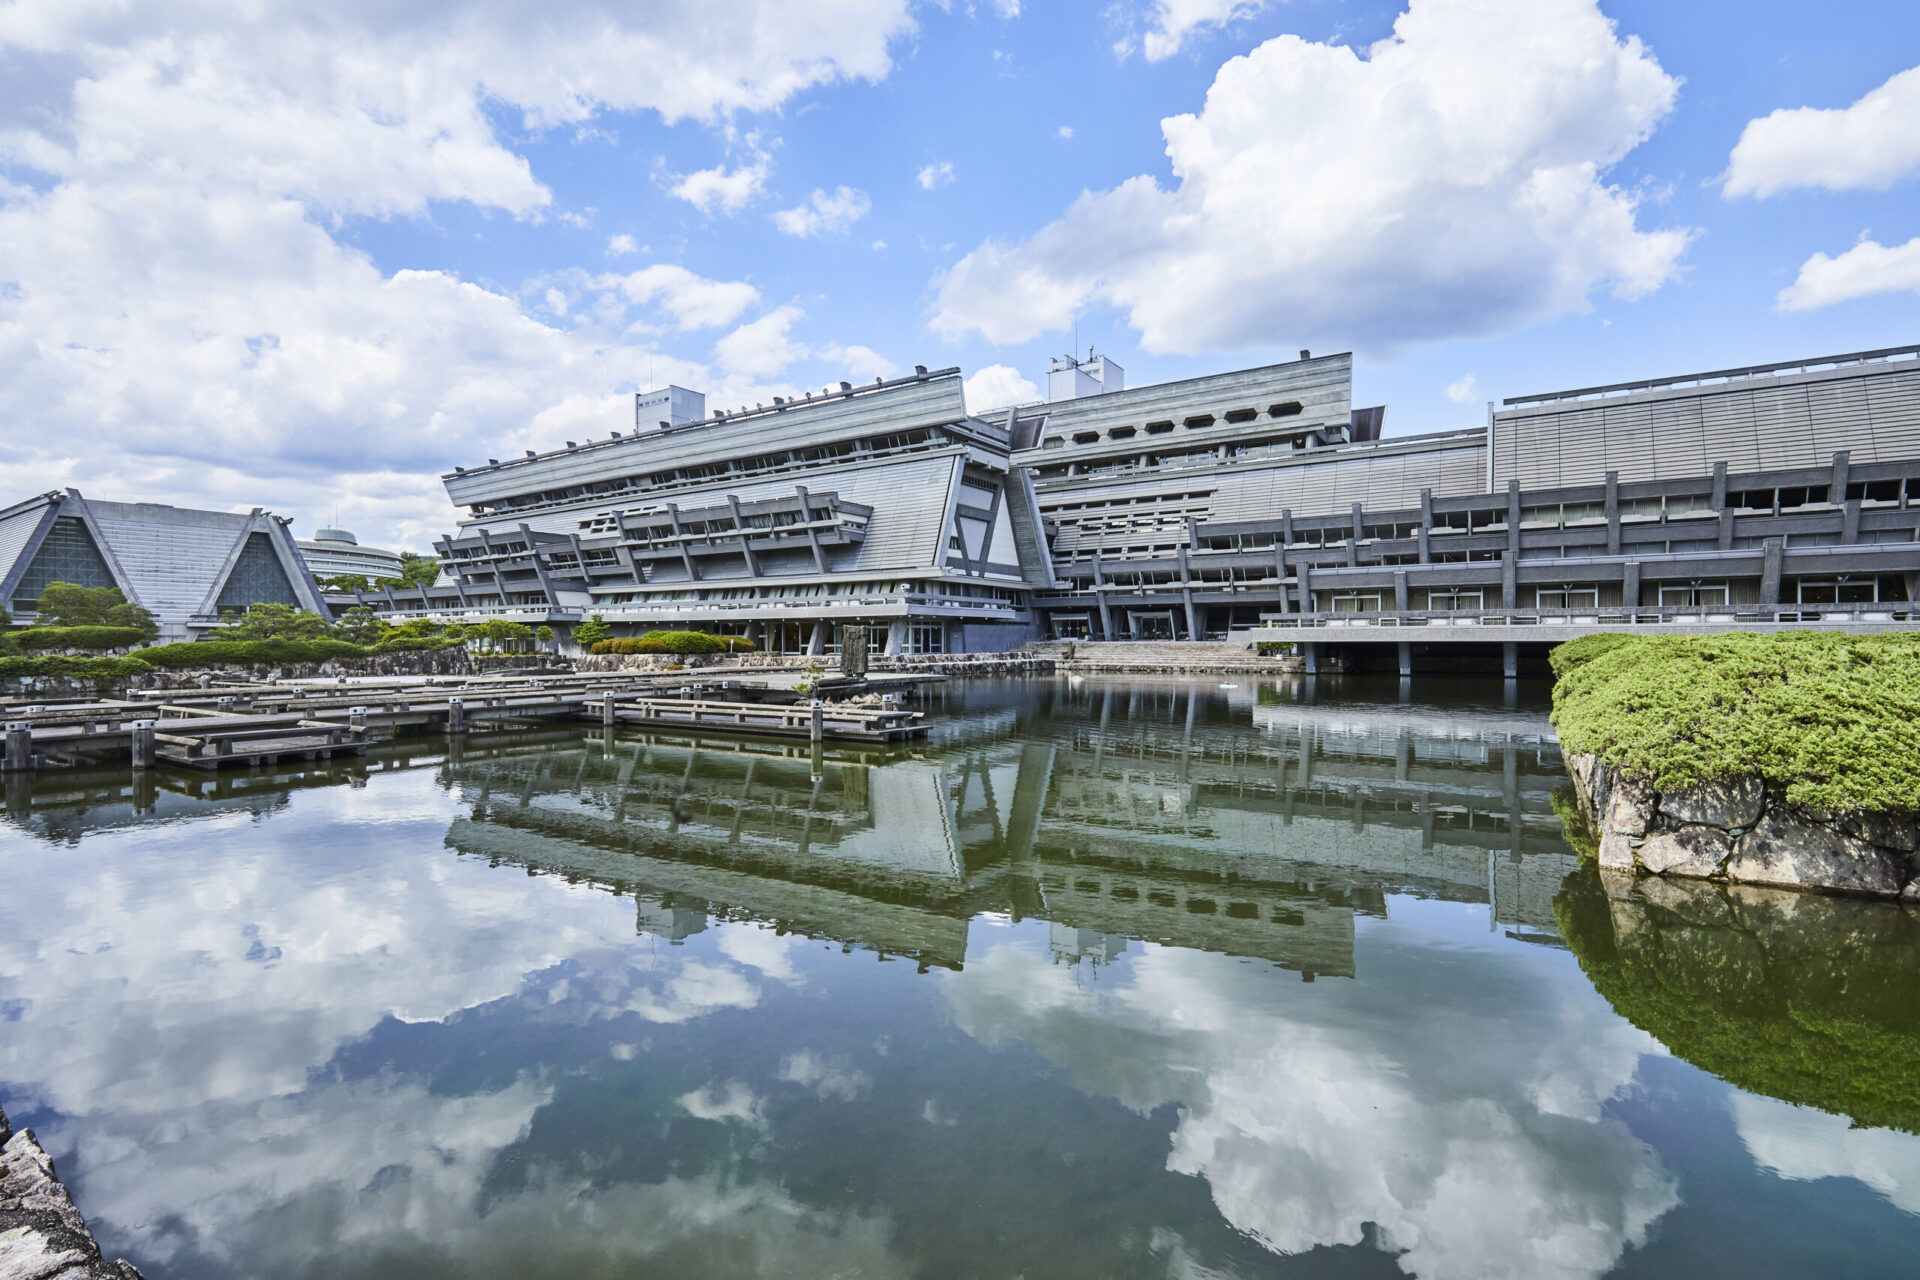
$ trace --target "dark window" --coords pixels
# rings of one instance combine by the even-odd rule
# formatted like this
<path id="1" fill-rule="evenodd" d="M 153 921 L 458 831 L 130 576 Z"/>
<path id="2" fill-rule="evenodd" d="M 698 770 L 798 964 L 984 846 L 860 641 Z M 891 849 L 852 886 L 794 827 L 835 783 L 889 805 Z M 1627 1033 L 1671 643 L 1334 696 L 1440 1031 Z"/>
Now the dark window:
<path id="1" fill-rule="evenodd" d="M 1108 433 L 1109 438 L 1115 440 L 1132 439 L 1136 434 L 1136 428 L 1132 426 L 1124 426 L 1111 429 Z"/>
<path id="2" fill-rule="evenodd" d="M 1072 437 L 1073 443 L 1082 445 L 1096 443 L 1099 438 L 1099 433 L 1094 431 L 1078 432 Z"/>
<path id="3" fill-rule="evenodd" d="M 110 570 L 83 521 L 76 517 L 59 517 L 54 523 L 15 589 L 12 608 L 18 612 L 33 612 L 43 589 L 52 582 L 64 582 L 88 588 L 112 587 L 116 585 Z"/>
<path id="4" fill-rule="evenodd" d="M 1288 402 L 1270 405 L 1268 411 L 1269 417 L 1276 418 L 1300 415 L 1304 408 L 1300 402 Z"/>
<path id="5" fill-rule="evenodd" d="M 1258 416 L 1258 411 L 1254 409 L 1241 409 L 1227 412 L 1224 419 L 1230 424 L 1236 424 L 1254 421 Z"/>
<path id="6" fill-rule="evenodd" d="M 1210 414 L 1201 414 L 1185 418 L 1184 423 L 1188 429 L 1199 429 L 1213 425 L 1216 419 Z"/>
<path id="7" fill-rule="evenodd" d="M 1174 429 L 1174 423 L 1168 419 L 1160 421 L 1147 423 L 1145 429 L 1149 435 L 1161 435 L 1169 433 Z"/>
<path id="8" fill-rule="evenodd" d="M 216 612 L 243 612 L 253 604 L 270 603 L 298 606 L 300 602 L 265 533 L 253 532 L 249 536 L 220 593 L 215 606 Z"/>

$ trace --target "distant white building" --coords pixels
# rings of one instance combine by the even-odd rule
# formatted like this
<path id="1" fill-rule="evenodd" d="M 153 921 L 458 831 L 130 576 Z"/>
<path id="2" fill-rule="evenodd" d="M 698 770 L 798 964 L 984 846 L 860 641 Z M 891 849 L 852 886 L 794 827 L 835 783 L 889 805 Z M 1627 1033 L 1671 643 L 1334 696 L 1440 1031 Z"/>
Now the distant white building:
<path id="1" fill-rule="evenodd" d="M 323 528 L 317 530 L 313 538 L 298 541 L 299 549 L 314 577 L 322 579 L 355 574 L 363 576 L 371 583 L 401 580 L 403 560 L 398 553 L 380 548 L 359 546 L 353 533 L 343 529 Z"/>
<path id="2" fill-rule="evenodd" d="M 118 587 L 126 599 L 150 610 L 167 640 L 188 640 L 219 624 L 222 613 L 242 613 L 255 603 L 278 603 L 325 614 L 327 610 L 285 520 L 257 507 L 246 514 L 186 509 L 161 504 L 105 502 L 85 499 L 77 489 L 42 494 L 0 510 L 0 598 L 17 622 L 31 621 L 42 590 L 53 581 L 93 588 Z"/>

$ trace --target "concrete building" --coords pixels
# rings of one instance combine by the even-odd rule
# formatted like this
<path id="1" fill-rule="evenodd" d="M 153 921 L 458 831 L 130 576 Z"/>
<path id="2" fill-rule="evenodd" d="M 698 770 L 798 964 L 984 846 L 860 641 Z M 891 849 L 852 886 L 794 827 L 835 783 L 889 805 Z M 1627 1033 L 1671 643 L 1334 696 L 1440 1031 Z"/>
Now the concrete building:
<path id="1" fill-rule="evenodd" d="M 1015 461 L 1030 471 L 1050 533 L 1057 587 L 1033 599 L 1043 630 L 1054 636 L 1183 639 L 1239 637 L 1342 646 L 1350 656 L 1425 666 L 1439 646 L 1497 643 L 1511 672 L 1518 644 L 1545 645 L 1601 626 L 1696 630 L 1814 626 L 1872 630 L 1916 625 L 1908 605 L 1920 591 L 1920 348 L 1908 347 L 1510 399 L 1482 427 L 1433 435 L 1381 438 L 1382 411 L 1349 409 L 1350 360 L 1342 355 L 1023 410 Z"/>
<path id="2" fill-rule="evenodd" d="M 285 520 L 258 508 L 246 514 L 186 509 L 159 504 L 106 502 L 86 499 L 77 489 L 45 493 L 0 510 L 0 598 L 17 622 L 31 621 L 41 592 L 50 582 L 63 581 L 87 587 L 118 587 L 129 601 L 146 607 L 159 623 L 163 640 L 189 640 L 218 625 L 221 615 L 271 601 L 325 614 L 326 608 Z"/>
<path id="3" fill-rule="evenodd" d="M 637 396 L 633 433 L 452 473 L 445 484 L 468 517 L 438 548 L 449 573 L 427 591 L 384 590 L 367 602 L 392 613 L 571 624 L 596 611 L 625 632 L 679 626 L 749 635 L 777 652 L 830 652 L 844 623 L 867 623 L 891 652 L 972 651 L 1010 647 L 1032 636 L 1154 640 L 1249 639 L 1340 646 L 1350 659 L 1432 667 L 1460 658 L 1483 670 L 1489 643 L 1512 672 L 1520 654 L 1598 627 L 1693 629 L 1812 626 L 1878 629 L 1915 625 L 1907 607 L 1920 589 L 1920 346 L 1513 398 L 1468 429 L 1385 437 L 1385 407 L 1353 407 L 1351 355 L 1338 354 L 1130 389 L 1120 366 L 1104 357 L 1054 359 L 1044 402 L 971 417 L 953 369 L 708 415 L 703 397 L 676 387 Z"/>
<path id="4" fill-rule="evenodd" d="M 846 383 L 797 398 L 705 415 L 704 399 L 678 388 L 637 397 L 633 432 L 453 472 L 444 478 L 449 496 L 469 514 L 437 547 L 445 572 L 434 588 L 370 593 L 364 601 L 380 612 L 468 620 L 494 616 L 566 628 L 597 612 L 623 634 L 672 627 L 745 635 L 774 652 L 833 652 L 846 623 L 870 626 L 870 642 L 891 652 L 979 651 L 1014 647 L 1032 635 L 1028 596 L 1052 583 L 1032 488 L 1010 461 L 1008 427 L 968 415 L 957 369 L 907 375 L 859 387 Z"/>
<path id="5" fill-rule="evenodd" d="M 351 531 L 334 528 L 317 529 L 312 539 L 299 540 L 297 546 L 316 580 L 351 575 L 364 576 L 369 582 L 398 581 L 402 578 L 402 559 L 398 553 L 380 548 L 360 546 Z"/>

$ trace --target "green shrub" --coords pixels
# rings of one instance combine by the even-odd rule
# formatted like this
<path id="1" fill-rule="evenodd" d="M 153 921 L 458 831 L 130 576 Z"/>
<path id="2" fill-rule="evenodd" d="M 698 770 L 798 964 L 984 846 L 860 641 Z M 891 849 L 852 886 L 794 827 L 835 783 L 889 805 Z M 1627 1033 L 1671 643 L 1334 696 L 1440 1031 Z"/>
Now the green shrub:
<path id="1" fill-rule="evenodd" d="M 586 620 L 574 626 L 571 633 L 574 641 L 593 652 L 602 652 L 594 647 L 612 638 L 611 628 L 600 613 L 594 613 Z"/>
<path id="2" fill-rule="evenodd" d="M 1547 654 L 1553 677 L 1558 680 L 1568 672 L 1604 654 L 1633 641 L 1634 636 L 1617 633 L 1593 633 L 1556 646 Z"/>
<path id="3" fill-rule="evenodd" d="M 270 639 L 266 640 L 208 640 L 160 646 L 140 651 L 138 657 L 158 667 L 178 669 L 218 664 L 249 665 L 278 665 L 319 662 L 368 656 L 372 651 L 357 645 L 333 639 L 293 640 Z"/>
<path id="4" fill-rule="evenodd" d="M 131 627 L 87 626 L 47 626 L 30 628 L 17 634 L 16 639 L 21 649 L 27 651 L 51 649 L 84 649 L 97 650 L 138 647 L 152 637 L 143 629 Z"/>
<path id="5" fill-rule="evenodd" d="M 591 646 L 591 652 L 598 654 L 674 654 L 747 653 L 757 651 L 757 647 L 752 641 L 739 637 L 719 637 L 700 632 L 655 630 L 635 638 L 620 638 L 599 641 Z"/>
<path id="6" fill-rule="evenodd" d="M 1725 635 L 1633 637 L 1566 671 L 1554 687 L 1552 717 L 1565 752 L 1594 755 L 1662 790 L 1738 775 L 1759 775 L 1797 805 L 1821 810 L 1910 812 L 1920 807 L 1920 636 L 1912 634 L 1734 633 Z"/>
<path id="7" fill-rule="evenodd" d="M 390 634 L 369 648 L 367 652 L 371 654 L 383 654 L 397 652 L 435 652 L 461 646 L 462 640 L 443 636 L 428 636 L 397 634 Z"/>
<path id="8" fill-rule="evenodd" d="M 0 677 L 46 676 L 103 680 L 114 680 L 153 671 L 152 665 L 136 657 L 77 657 L 62 655 L 41 655 L 37 656 L 0 656 Z"/>

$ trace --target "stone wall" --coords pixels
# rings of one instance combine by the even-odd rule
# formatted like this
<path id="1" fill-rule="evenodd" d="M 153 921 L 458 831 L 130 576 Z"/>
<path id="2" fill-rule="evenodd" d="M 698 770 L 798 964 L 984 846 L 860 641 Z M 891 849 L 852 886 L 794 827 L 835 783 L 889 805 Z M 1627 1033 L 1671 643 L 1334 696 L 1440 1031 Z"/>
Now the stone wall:
<path id="1" fill-rule="evenodd" d="M 1828 813 L 1794 806 L 1757 776 L 1744 776 L 1664 792 L 1656 791 L 1643 779 L 1624 776 L 1593 755 L 1568 755 L 1567 767 L 1584 807 L 1594 816 L 1601 869 L 1883 897 L 1920 904 L 1920 824 L 1914 815 Z"/>
<path id="2" fill-rule="evenodd" d="M 142 1280 L 139 1271 L 124 1260 L 106 1261 L 77 1208 L 55 1174 L 52 1161 L 30 1129 L 12 1132 L 4 1113 L 0 1111 L 0 1280 Z"/>

